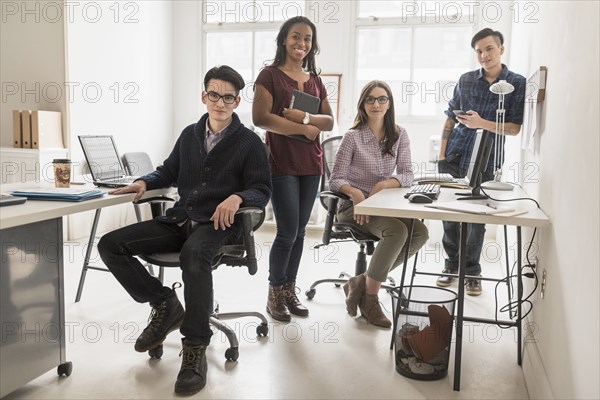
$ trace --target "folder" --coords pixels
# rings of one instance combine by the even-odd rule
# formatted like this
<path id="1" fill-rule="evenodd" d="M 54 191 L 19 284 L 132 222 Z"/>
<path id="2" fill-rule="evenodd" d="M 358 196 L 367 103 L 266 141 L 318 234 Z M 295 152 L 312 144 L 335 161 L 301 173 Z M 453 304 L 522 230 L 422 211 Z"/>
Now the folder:
<path id="1" fill-rule="evenodd" d="M 320 99 L 317 97 L 301 91 L 294 89 L 292 95 L 289 109 L 298 109 L 302 111 L 307 112 L 310 114 L 318 114 L 320 105 Z M 309 143 L 313 142 L 303 135 L 301 133 L 296 135 L 287 135 L 288 138 L 294 139 Z"/>
<path id="2" fill-rule="evenodd" d="M 22 110 L 21 114 L 22 130 L 22 148 L 31 148 L 31 114 L 30 110 Z"/>
<path id="3" fill-rule="evenodd" d="M 18 148 L 22 148 L 22 129 L 21 114 L 21 110 L 12 110 L 13 136 L 13 147 Z"/>
<path id="4" fill-rule="evenodd" d="M 10 193 L 15 196 L 25 197 L 31 200 L 60 201 L 64 201 L 79 202 L 104 196 L 105 192 L 100 189 L 76 188 L 33 188 L 29 189 L 17 190 Z"/>
<path id="5" fill-rule="evenodd" d="M 61 112 L 35 110 L 31 114 L 31 148 L 63 148 Z"/>

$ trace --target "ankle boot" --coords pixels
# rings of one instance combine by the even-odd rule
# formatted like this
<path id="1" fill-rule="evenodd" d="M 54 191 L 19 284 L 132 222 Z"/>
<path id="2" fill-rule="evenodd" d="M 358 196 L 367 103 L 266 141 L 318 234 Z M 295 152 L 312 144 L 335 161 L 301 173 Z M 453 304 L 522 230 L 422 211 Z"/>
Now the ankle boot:
<path id="1" fill-rule="evenodd" d="M 182 341 L 182 348 L 180 355 L 182 358 L 182 365 L 176 381 L 174 389 L 176 394 L 183 395 L 192 395 L 200 391 L 206 385 L 207 369 L 207 363 L 205 351 L 207 346 L 203 344 L 191 344 L 184 338 Z"/>
<path id="2" fill-rule="evenodd" d="M 268 300 L 266 308 L 266 311 L 276 320 L 284 322 L 287 322 L 291 320 L 291 316 L 288 308 L 286 305 L 285 301 L 283 285 L 279 286 L 275 286 L 269 285 L 269 289 Z"/>
<path id="3" fill-rule="evenodd" d="M 309 311 L 300 301 L 297 296 L 295 282 L 289 282 L 283 285 L 285 303 L 290 313 L 294 315 L 304 317 L 309 315 Z"/>
<path id="4" fill-rule="evenodd" d="M 182 305 L 178 299 L 175 290 L 182 285 L 178 282 L 173 284 L 173 290 L 171 294 L 157 303 L 151 303 L 152 308 L 148 325 L 143 331 L 137 339 L 134 347 L 136 351 L 143 352 L 152 349 L 161 344 L 169 333 L 179 328 L 183 321 L 185 313 Z"/>
<path id="5" fill-rule="evenodd" d="M 361 300 L 365 291 L 366 278 L 365 273 L 349 278 L 348 282 L 343 285 L 343 289 L 346 295 L 346 306 L 348 314 L 354 317 L 357 315 L 357 307 Z"/>
<path id="6" fill-rule="evenodd" d="M 361 315 L 367 319 L 367 321 L 373 325 L 385 328 L 391 328 L 391 321 L 386 317 L 381 308 L 378 297 L 377 295 L 372 295 L 365 293 L 359 305 Z"/>

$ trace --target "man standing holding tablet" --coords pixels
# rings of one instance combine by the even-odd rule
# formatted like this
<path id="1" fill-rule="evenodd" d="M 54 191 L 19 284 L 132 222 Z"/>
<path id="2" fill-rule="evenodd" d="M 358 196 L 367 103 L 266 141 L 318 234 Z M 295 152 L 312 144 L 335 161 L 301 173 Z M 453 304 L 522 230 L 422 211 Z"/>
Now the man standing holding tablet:
<path id="1" fill-rule="evenodd" d="M 477 129 L 484 129 L 491 132 L 496 132 L 496 111 L 498 107 L 498 95 L 490 91 L 490 85 L 503 80 L 514 86 L 515 91 L 505 98 L 504 108 L 506 109 L 504 128 L 505 135 L 517 135 L 520 131 L 523 120 L 523 116 L 526 79 L 522 76 L 511 71 L 500 61 L 504 51 L 504 39 L 502 34 L 489 28 L 485 28 L 473 36 L 471 44 L 481 68 L 464 74 L 460 77 L 446 111 L 447 118 L 444 124 L 437 170 L 441 173 L 449 173 L 456 178 L 465 178 L 473 149 Z M 485 224 L 467 224 L 467 240 L 466 275 L 480 276 L 481 272 L 480 258 L 485 232 Z M 445 267 L 442 272 L 454 274 L 458 273 L 459 253 L 460 223 L 444 221 L 443 247 L 448 257 L 445 261 Z M 474 296 L 481 295 L 481 279 L 466 279 L 466 294 Z M 483 182 L 493 179 L 494 161 L 493 156 L 488 163 L 488 167 L 483 176 Z M 443 287 L 451 285 L 456 278 L 440 276 L 435 284 Z"/>

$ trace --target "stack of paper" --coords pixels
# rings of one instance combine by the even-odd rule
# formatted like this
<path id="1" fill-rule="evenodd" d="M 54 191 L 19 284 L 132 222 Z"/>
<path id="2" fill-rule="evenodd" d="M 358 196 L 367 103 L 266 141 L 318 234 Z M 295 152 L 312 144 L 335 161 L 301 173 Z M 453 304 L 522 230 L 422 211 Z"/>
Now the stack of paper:
<path id="1" fill-rule="evenodd" d="M 78 202 L 103 196 L 105 192 L 99 189 L 64 188 L 34 188 L 30 189 L 26 189 L 13 191 L 11 195 L 25 197 L 32 200 L 59 201 L 65 201 Z"/>

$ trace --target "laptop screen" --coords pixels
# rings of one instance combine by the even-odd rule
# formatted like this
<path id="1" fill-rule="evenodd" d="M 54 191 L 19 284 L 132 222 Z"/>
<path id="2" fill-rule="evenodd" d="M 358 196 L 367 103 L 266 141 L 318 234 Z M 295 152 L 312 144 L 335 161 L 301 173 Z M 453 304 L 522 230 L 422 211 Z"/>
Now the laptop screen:
<path id="1" fill-rule="evenodd" d="M 122 177 L 125 173 L 112 135 L 88 135 L 84 136 L 80 135 L 79 139 L 91 173 L 94 181 L 114 179 Z"/>

